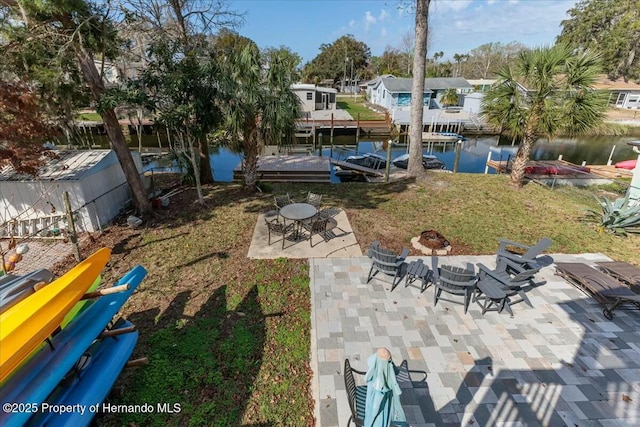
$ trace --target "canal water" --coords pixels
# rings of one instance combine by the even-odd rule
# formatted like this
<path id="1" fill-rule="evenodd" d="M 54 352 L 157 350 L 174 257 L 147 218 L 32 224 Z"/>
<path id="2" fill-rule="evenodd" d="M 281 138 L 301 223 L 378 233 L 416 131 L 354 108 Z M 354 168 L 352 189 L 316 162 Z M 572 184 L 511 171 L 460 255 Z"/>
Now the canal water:
<path id="1" fill-rule="evenodd" d="M 577 164 L 606 164 L 610 157 L 613 163 L 638 158 L 627 142 L 639 138 L 629 137 L 599 136 L 568 139 L 558 139 L 552 142 L 542 139 L 535 144 L 530 158 L 537 160 L 556 160 L 561 154 L 564 160 Z M 493 160 L 508 160 L 510 156 L 515 156 L 517 149 L 506 139 L 499 141 L 497 136 L 472 136 L 463 142 L 458 169 L 461 173 L 484 173 L 489 151 Z M 386 157 L 386 151 L 383 146 L 383 138 L 362 140 L 356 145 L 354 136 L 335 136 L 332 149 L 325 136 L 322 154 L 344 161 L 347 156 L 365 153 L 376 153 Z M 233 177 L 233 170 L 240 162 L 241 156 L 223 147 L 211 148 L 211 163 L 215 181 L 231 181 Z M 435 155 L 446 164 L 446 169 L 453 170 L 456 142 L 434 144 L 430 146 L 425 145 L 424 153 Z M 165 159 L 145 163 L 145 170 L 174 170 L 172 163 Z M 158 147 L 158 142 L 156 136 L 145 135 L 143 139 L 143 147 Z M 392 159 L 407 152 L 407 147 L 392 145 Z M 340 181 L 332 175 L 332 182 Z M 130 145 L 137 147 L 137 141 Z M 489 173 L 495 173 L 490 168 Z M 94 143 L 98 143 L 99 136 Z"/>

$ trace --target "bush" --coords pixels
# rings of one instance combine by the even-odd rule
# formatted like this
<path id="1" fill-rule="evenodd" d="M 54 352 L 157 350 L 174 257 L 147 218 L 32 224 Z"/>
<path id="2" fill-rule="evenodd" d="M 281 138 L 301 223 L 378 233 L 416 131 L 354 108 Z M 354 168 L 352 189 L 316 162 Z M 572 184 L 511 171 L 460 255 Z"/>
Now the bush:
<path id="1" fill-rule="evenodd" d="M 640 233 L 640 201 L 630 202 L 628 193 L 624 198 L 619 198 L 612 202 L 606 197 L 600 198 L 594 196 L 602 208 L 602 213 L 591 209 L 587 210 L 587 215 L 586 219 L 598 223 L 600 231 L 606 231 L 614 234 L 626 236 L 629 233 Z"/>

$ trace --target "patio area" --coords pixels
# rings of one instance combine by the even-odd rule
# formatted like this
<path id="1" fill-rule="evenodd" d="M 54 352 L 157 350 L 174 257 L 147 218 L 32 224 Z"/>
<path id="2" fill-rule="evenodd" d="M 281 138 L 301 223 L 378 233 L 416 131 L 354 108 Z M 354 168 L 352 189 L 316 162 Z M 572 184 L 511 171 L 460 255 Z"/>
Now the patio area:
<path id="1" fill-rule="evenodd" d="M 327 225 L 326 241 L 320 234 L 313 234 L 313 248 L 308 240 L 309 232 L 304 230 L 300 239 L 294 239 L 293 233 L 288 233 L 282 249 L 282 235 L 272 234 L 271 244 L 268 243 L 268 230 L 265 219 L 270 220 L 275 219 L 277 214 L 276 210 L 259 214 L 250 246 L 247 256 L 251 258 L 263 259 L 288 258 L 327 258 L 362 257 L 362 252 L 351 227 L 345 211 L 336 207 Z"/>
<path id="2" fill-rule="evenodd" d="M 325 427 L 346 426 L 350 415 L 343 377 L 344 358 L 348 358 L 355 369 L 367 371 L 366 359 L 379 347 L 388 347 L 397 366 L 406 361 L 408 369 L 426 372 L 426 381 L 418 381 L 419 375 L 399 379 L 402 390 L 401 399 L 409 426 L 433 426 L 634 426 L 640 424 L 640 312 L 616 311 L 612 322 L 605 319 L 600 305 L 557 275 L 553 264 L 542 268 L 535 281 L 543 284 L 527 291 L 534 308 L 519 304 L 513 306 L 514 317 L 505 313 L 487 312 L 484 316 L 476 304 L 472 303 L 467 314 L 463 314 L 463 306 L 444 301 L 433 307 L 434 289 L 432 285 L 423 293 L 416 287 L 405 287 L 404 280 L 391 292 L 391 285 L 375 278 L 367 285 L 366 278 L 371 262 L 367 257 L 310 259 L 312 314 L 311 364 L 315 375 L 312 384 L 315 400 L 317 425 Z M 465 267 L 481 262 L 490 267 L 495 266 L 495 255 L 439 257 L 437 263 Z M 568 255 L 551 253 L 554 262 L 582 262 L 592 265 L 596 262 L 610 260 L 603 254 Z M 420 257 L 430 267 L 431 257 Z M 407 262 L 419 259 L 409 256 Z"/>

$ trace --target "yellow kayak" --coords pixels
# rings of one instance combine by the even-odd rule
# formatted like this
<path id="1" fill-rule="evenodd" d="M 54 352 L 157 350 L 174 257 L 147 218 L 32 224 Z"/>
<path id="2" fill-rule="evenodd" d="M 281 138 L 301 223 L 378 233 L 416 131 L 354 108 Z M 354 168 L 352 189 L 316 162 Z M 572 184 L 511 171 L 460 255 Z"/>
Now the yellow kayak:
<path id="1" fill-rule="evenodd" d="M 110 259 L 111 250 L 107 248 L 102 248 L 80 263 L 59 278 L 12 307 L 0 315 L 0 372 L 0 383 L 13 372 L 30 353 L 58 328 L 65 317 L 92 285 Z"/>

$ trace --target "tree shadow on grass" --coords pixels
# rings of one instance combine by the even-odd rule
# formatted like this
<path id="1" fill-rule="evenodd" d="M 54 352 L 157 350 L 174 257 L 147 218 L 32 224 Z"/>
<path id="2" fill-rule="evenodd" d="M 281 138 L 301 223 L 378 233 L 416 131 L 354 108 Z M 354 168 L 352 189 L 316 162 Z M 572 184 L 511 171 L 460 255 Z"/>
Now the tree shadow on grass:
<path id="1" fill-rule="evenodd" d="M 253 392 L 255 380 L 263 362 L 266 330 L 265 323 L 268 316 L 282 316 L 280 312 L 265 314 L 262 310 L 257 286 L 252 286 L 234 310 L 228 310 L 229 299 L 227 286 L 222 286 L 213 292 L 208 300 L 195 315 L 190 317 L 182 314 L 192 292 L 180 292 L 164 313 L 159 314 L 157 308 L 132 314 L 129 319 L 136 324 L 155 325 L 144 329 L 149 332 L 140 339 L 137 351 L 142 351 L 149 360 L 149 365 L 137 370 L 127 379 L 127 393 L 113 399 L 116 404 L 137 404 L 180 403 L 182 412 L 174 414 L 148 413 L 120 414 L 105 420 L 107 424 L 170 425 L 199 425 L 226 426 L 239 424 Z"/>

